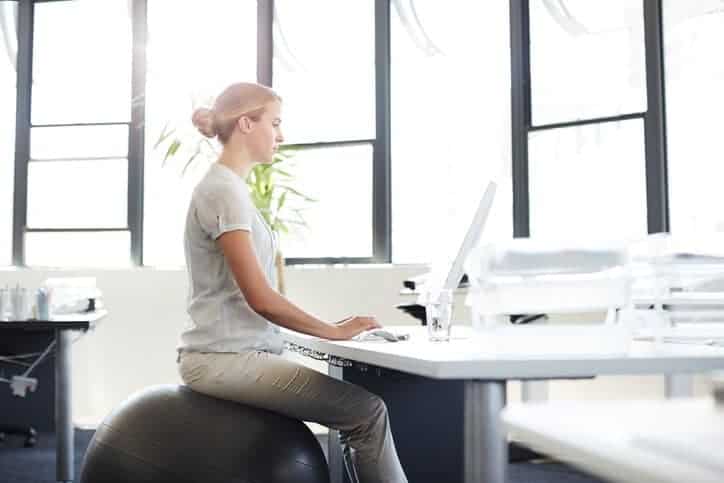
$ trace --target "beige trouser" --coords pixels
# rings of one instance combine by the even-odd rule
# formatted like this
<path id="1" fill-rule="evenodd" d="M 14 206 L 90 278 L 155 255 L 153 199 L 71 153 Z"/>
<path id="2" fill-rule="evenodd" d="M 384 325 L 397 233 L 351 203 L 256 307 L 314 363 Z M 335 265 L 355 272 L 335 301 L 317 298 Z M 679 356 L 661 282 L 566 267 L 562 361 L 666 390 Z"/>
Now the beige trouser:
<path id="1" fill-rule="evenodd" d="M 407 480 L 399 461 L 391 434 L 386 406 L 379 397 L 353 384 L 335 379 L 327 375 L 290 361 L 278 355 L 260 351 L 246 351 L 239 353 L 208 353 L 182 352 L 180 356 L 179 372 L 185 384 L 194 390 L 208 395 L 274 411 L 299 420 L 314 422 L 339 430 L 342 443 L 354 449 L 356 454 L 356 468 L 360 483 L 403 483 Z"/>

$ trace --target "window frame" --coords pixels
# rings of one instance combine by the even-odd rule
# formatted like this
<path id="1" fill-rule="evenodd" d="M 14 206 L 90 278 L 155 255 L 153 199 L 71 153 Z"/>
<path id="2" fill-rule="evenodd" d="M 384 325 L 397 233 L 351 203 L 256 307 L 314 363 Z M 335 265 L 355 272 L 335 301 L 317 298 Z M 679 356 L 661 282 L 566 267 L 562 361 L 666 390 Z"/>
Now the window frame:
<path id="1" fill-rule="evenodd" d="M 137 99 L 142 99 L 145 89 L 145 58 L 146 20 L 146 0 L 133 0 L 132 7 L 133 17 L 132 22 L 131 119 L 127 122 L 58 123 L 46 124 L 32 124 L 32 87 L 35 4 L 66 0 L 19 0 L 18 6 L 17 97 L 16 106 L 15 167 L 14 185 L 12 262 L 14 266 L 27 267 L 25 239 L 26 233 L 76 233 L 125 231 L 130 233 L 131 243 L 130 259 L 133 265 L 142 265 L 143 195 L 143 161 L 144 131 L 142 127 L 144 122 L 144 105 Z M 28 228 L 27 221 L 29 164 L 32 160 L 30 154 L 30 138 L 32 128 L 93 126 L 122 125 L 128 126 L 128 141 L 127 222 L 125 227 L 99 228 L 79 227 L 48 228 L 44 227 Z M 84 157 L 77 160 L 89 160 Z"/>
<path id="2" fill-rule="evenodd" d="M 375 0 L 374 6 L 375 94 L 375 136 L 371 139 L 362 138 L 308 143 L 288 144 L 290 148 L 301 150 L 321 148 L 329 148 L 368 144 L 372 146 L 372 246 L 373 252 L 371 257 L 290 257 L 285 259 L 286 265 L 321 264 L 360 264 L 391 263 L 391 157 L 390 127 L 391 121 L 390 98 L 391 85 L 390 66 L 391 61 L 390 32 L 391 0 Z M 265 76 L 259 78 L 259 82 L 272 86 L 273 39 L 268 39 L 269 50 L 259 57 L 267 57 Z M 260 11 L 263 6 L 270 12 L 266 14 L 264 28 L 269 30 L 268 37 L 271 37 L 274 6 L 274 0 L 258 0 Z"/>
<path id="3" fill-rule="evenodd" d="M 638 119 L 644 119 L 644 129 L 647 214 L 647 233 L 665 232 L 669 230 L 668 177 L 667 171 L 663 55 L 662 0 L 643 0 L 645 58 L 647 97 L 647 111 L 540 125 L 532 125 L 531 67 L 530 58 L 530 0 L 510 0 L 511 24 L 511 98 L 513 190 L 513 215 L 514 237 L 530 237 L 529 144 L 529 134 L 536 131 Z"/>
<path id="4" fill-rule="evenodd" d="M 511 112 L 513 219 L 514 237 L 527 237 L 530 233 L 529 181 L 528 176 L 528 136 L 530 132 L 557 128 L 641 118 L 645 124 L 647 227 L 649 233 L 669 231 L 668 183 L 666 141 L 664 68 L 661 0 L 643 0 L 647 96 L 648 106 L 646 112 L 536 126 L 531 124 L 530 57 L 530 35 L 529 0 L 510 0 L 511 60 Z M 391 203 L 390 74 L 391 70 L 390 35 L 391 0 L 375 0 L 375 96 L 376 122 L 374 139 L 362 139 L 295 145 L 300 149 L 351 143 L 367 142 L 373 145 L 373 223 L 373 256 L 359 258 L 331 257 L 286 259 L 286 264 L 352 264 L 391 263 Z M 16 266 L 25 267 L 24 235 L 29 231 L 27 227 L 27 185 L 31 119 L 34 3 L 69 0 L 18 0 L 18 32 L 14 199 L 13 208 L 12 263 Z M 133 0 L 132 45 L 132 99 L 128 157 L 128 230 L 131 235 L 131 260 L 133 265 L 143 266 L 143 220 L 145 88 L 146 74 L 147 0 Z M 257 81 L 266 85 L 272 85 L 274 0 L 257 0 Z M 62 229 L 62 231 L 105 231 L 110 229 L 83 229 Z"/>

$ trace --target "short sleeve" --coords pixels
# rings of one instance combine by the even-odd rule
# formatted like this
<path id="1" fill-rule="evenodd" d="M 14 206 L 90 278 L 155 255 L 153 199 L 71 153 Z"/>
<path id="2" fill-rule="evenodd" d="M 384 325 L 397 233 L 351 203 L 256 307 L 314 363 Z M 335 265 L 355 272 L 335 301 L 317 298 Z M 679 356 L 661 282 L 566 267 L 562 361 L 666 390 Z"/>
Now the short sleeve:
<path id="1" fill-rule="evenodd" d="M 235 230 L 242 230 L 251 231 L 252 221 L 255 210 L 248 193 L 243 192 L 233 185 L 222 185 L 210 192 L 196 193 L 194 199 L 196 215 L 202 230 L 215 240 L 224 233 Z"/>

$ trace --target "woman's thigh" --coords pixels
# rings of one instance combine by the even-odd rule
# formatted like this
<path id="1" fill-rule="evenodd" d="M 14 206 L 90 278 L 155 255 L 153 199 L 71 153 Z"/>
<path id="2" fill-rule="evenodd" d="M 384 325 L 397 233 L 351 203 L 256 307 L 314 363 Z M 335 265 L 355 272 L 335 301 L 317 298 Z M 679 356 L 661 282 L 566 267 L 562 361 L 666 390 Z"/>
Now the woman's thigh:
<path id="1" fill-rule="evenodd" d="M 378 397 L 358 386 L 334 378 L 274 354 L 260 351 L 248 351 L 240 353 L 182 353 L 179 370 L 185 383 L 194 390 L 208 395 L 274 411 L 296 419 L 315 422 L 337 429 L 348 430 L 363 422 L 378 410 L 381 402 Z"/>

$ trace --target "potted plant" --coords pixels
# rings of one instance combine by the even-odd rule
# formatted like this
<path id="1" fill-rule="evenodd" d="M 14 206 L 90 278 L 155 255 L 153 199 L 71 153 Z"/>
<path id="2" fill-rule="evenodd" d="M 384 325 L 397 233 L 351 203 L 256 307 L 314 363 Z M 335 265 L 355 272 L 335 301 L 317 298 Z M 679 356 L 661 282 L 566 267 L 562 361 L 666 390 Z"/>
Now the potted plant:
<path id="1" fill-rule="evenodd" d="M 295 152 L 294 148 L 282 146 L 275 154 L 271 163 L 255 165 L 246 180 L 253 202 L 266 222 L 281 242 L 283 235 L 288 234 L 292 225 L 302 229 L 308 226 L 303 216 L 304 204 L 317 201 L 292 188 L 294 177 L 284 168 L 290 164 Z M 181 130 L 166 123 L 153 147 L 154 150 L 159 149 L 164 153 L 162 163 L 163 167 L 170 161 L 181 158 L 184 163 L 181 173 L 182 177 L 194 162 L 213 162 L 219 155 L 218 146 L 194 130 Z M 275 263 L 277 278 L 277 289 L 281 294 L 285 294 L 284 259 L 281 249 L 277 249 Z"/>

